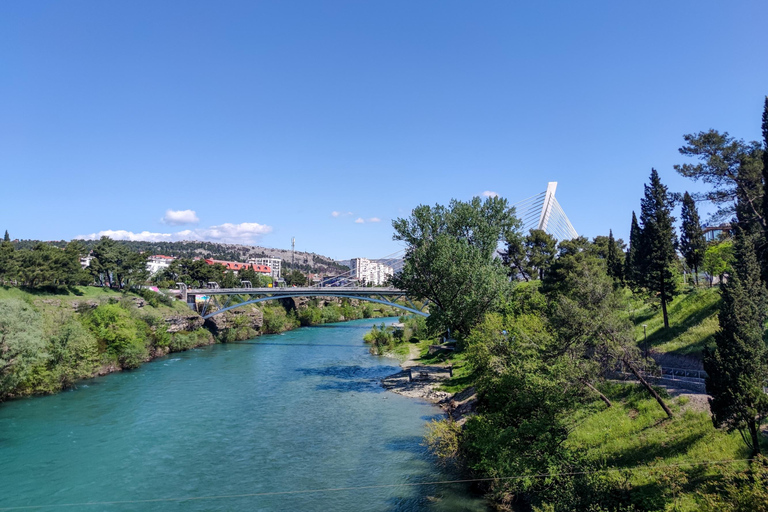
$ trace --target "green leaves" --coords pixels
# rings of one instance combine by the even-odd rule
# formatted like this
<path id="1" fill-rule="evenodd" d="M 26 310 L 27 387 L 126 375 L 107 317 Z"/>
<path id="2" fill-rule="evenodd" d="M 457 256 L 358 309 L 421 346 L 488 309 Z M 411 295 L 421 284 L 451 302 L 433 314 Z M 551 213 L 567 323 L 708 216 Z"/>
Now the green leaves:
<path id="1" fill-rule="evenodd" d="M 14 390 L 29 374 L 35 365 L 45 361 L 48 356 L 45 350 L 41 316 L 32 307 L 22 301 L 15 299 L 0 300 L 0 400 Z"/>
<path id="2" fill-rule="evenodd" d="M 394 239 L 406 242 L 407 246 L 403 270 L 393 277 L 393 285 L 407 291 L 412 298 L 431 301 L 429 325 L 437 331 L 441 327 L 466 335 L 472 326 L 498 303 L 508 284 L 505 270 L 499 259 L 494 257 L 498 244 L 520 225 L 504 199 L 493 197 L 482 201 L 477 197 L 467 202 L 452 200 L 448 208 L 438 205 L 417 207 L 409 218 L 392 221 L 395 232 Z"/>

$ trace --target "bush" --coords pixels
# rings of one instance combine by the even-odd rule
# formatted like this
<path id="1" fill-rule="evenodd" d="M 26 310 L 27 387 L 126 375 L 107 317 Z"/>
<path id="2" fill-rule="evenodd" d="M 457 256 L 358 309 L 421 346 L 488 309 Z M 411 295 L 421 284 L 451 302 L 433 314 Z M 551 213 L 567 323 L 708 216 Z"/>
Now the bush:
<path id="1" fill-rule="evenodd" d="M 135 368 L 148 358 L 147 339 L 150 330 L 144 322 L 133 318 L 128 310 L 118 304 L 104 304 L 91 311 L 85 318 L 85 322 L 96 337 L 103 344 L 106 351 L 117 358 L 120 365 L 126 368 Z"/>
<path id="2" fill-rule="evenodd" d="M 306 326 L 316 325 L 322 323 L 322 313 L 318 307 L 314 306 L 310 306 L 298 313 L 298 317 L 301 325 Z"/>
<path id="3" fill-rule="evenodd" d="M 161 305 L 172 306 L 172 299 L 168 296 L 162 293 L 156 292 L 150 289 L 144 288 L 136 288 L 131 290 L 137 295 L 144 299 L 147 303 L 153 307 L 157 307 Z"/>
<path id="4" fill-rule="evenodd" d="M 33 308 L 21 300 L 13 299 L 0 300 L 0 401 L 5 396 L 14 392 L 19 385 L 27 378 L 34 367 L 47 359 L 43 334 L 41 317 Z"/>
<path id="5" fill-rule="evenodd" d="M 210 332 L 205 329 L 201 328 L 191 332 L 180 332 L 172 334 L 170 340 L 169 347 L 172 352 L 177 352 L 187 350 L 202 345 L 209 344 L 212 340 Z"/>
<path id="6" fill-rule="evenodd" d="M 365 334 L 363 338 L 366 343 L 370 343 L 372 345 L 370 350 L 372 354 L 381 355 L 395 347 L 395 340 L 391 329 L 387 329 L 383 323 L 382 323 L 380 327 L 374 326 L 369 333 Z"/>

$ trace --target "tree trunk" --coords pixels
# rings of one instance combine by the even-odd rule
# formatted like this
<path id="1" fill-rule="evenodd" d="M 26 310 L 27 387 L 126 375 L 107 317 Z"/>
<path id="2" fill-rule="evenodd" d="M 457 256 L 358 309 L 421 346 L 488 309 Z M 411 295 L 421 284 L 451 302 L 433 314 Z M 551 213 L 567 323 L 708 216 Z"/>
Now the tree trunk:
<path id="1" fill-rule="evenodd" d="M 752 457 L 755 457 L 761 453 L 759 436 L 756 422 L 753 420 L 749 422 L 749 429 L 753 447 Z"/>
<path id="2" fill-rule="evenodd" d="M 663 400 L 647 381 L 643 378 L 637 369 L 631 363 L 624 359 L 624 362 L 635 376 L 649 392 L 656 400 L 668 416 L 670 418 L 674 417 L 672 412 Z"/>
<path id="3" fill-rule="evenodd" d="M 594 392 L 598 394 L 602 401 L 604 401 L 608 407 L 611 407 L 612 405 L 611 401 L 602 393 L 590 383 L 586 380 L 582 380 L 582 383 L 585 385 Z"/>
<path id="4" fill-rule="evenodd" d="M 661 281 L 661 286 L 660 295 L 663 315 L 664 325 L 665 329 L 669 328 L 669 324 L 668 317 L 666 299 L 665 287 L 665 283 L 663 275 Z"/>

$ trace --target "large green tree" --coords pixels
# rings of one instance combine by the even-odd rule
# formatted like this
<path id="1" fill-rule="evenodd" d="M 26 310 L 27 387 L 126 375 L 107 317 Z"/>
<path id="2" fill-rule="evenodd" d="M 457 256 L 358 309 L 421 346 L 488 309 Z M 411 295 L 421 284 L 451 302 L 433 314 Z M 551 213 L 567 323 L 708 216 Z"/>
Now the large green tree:
<path id="1" fill-rule="evenodd" d="M 557 240 L 551 235 L 540 229 L 531 229 L 525 240 L 526 256 L 528 265 L 530 269 L 529 274 L 537 274 L 539 279 L 543 279 L 545 274 L 551 266 L 555 258 L 557 250 Z"/>
<path id="2" fill-rule="evenodd" d="M 681 224 L 680 248 L 681 252 L 688 266 L 693 271 L 694 279 L 698 286 L 698 271 L 703 261 L 706 248 L 706 244 L 698 213 L 693 197 L 686 191 L 683 197 L 681 215 L 682 226 Z"/>
<path id="3" fill-rule="evenodd" d="M 733 272 L 722 286 L 722 299 L 719 316 L 720 329 L 715 336 L 715 349 L 705 351 L 704 367 L 707 372 L 706 389 L 711 398 L 710 405 L 715 426 L 738 431 L 755 456 L 760 452 L 759 425 L 768 413 L 768 396 L 762 391 L 768 376 L 768 355 L 763 335 L 763 329 L 766 316 L 766 291 L 760 277 L 760 270 L 755 253 L 754 237 L 738 227 L 734 241 L 736 255 Z"/>
<path id="4" fill-rule="evenodd" d="M 641 243 L 643 247 L 639 268 L 639 274 L 635 278 L 647 289 L 657 295 L 661 303 L 665 329 L 669 327 L 667 305 L 678 292 L 678 287 L 673 268 L 677 260 L 676 247 L 677 239 L 674 227 L 674 218 L 671 213 L 672 205 L 667 189 L 661 182 L 657 171 L 652 169 L 649 185 L 644 185 L 645 192 L 641 204 Z"/>
<path id="5" fill-rule="evenodd" d="M 516 233 L 519 237 L 519 222 L 505 199 L 496 197 L 488 198 L 484 201 L 477 197 L 467 202 L 452 200 L 448 207 L 421 205 L 414 209 L 410 217 L 393 220 L 395 233 L 392 239 L 406 243 L 403 270 L 394 276 L 393 284 L 407 292 L 412 299 L 430 301 L 429 326 L 436 330 L 446 328 L 465 336 L 474 324 L 499 301 L 502 292 L 508 285 L 507 272 L 501 260 L 496 257 L 498 244 Z"/>
<path id="6" fill-rule="evenodd" d="M 683 155 L 699 159 L 699 163 L 675 165 L 675 169 L 683 176 L 699 180 L 713 187 L 710 191 L 700 194 L 700 198 L 710 201 L 719 207 L 716 218 L 729 219 L 736 213 L 743 228 L 766 229 L 766 223 L 762 202 L 763 193 L 762 172 L 762 148 L 758 142 L 747 142 L 733 138 L 726 132 L 721 133 L 715 130 L 684 135 L 685 145 L 678 150 Z"/>

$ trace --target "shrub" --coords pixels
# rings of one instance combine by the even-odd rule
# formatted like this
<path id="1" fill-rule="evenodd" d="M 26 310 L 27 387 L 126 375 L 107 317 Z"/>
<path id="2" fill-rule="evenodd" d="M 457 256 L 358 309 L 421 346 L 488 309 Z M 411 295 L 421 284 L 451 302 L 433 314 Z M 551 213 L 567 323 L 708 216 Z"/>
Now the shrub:
<path id="1" fill-rule="evenodd" d="M 0 398 L 13 392 L 22 381 L 29 376 L 32 369 L 38 364 L 46 360 L 45 343 L 43 336 L 41 316 L 30 306 L 21 300 L 13 299 L 0 300 Z"/>

